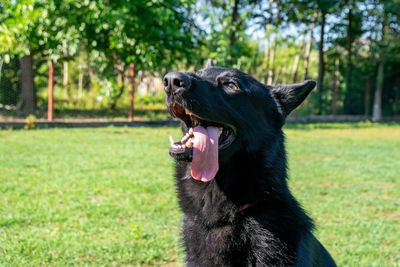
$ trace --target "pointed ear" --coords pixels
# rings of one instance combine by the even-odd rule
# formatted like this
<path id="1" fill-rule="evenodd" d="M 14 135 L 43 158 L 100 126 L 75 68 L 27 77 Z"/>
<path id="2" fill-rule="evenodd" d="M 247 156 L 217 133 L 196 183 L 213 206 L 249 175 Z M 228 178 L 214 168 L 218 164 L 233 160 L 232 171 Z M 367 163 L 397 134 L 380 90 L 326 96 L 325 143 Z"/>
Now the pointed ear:
<path id="1" fill-rule="evenodd" d="M 307 80 L 301 83 L 278 85 L 273 87 L 271 91 L 272 95 L 276 101 L 281 112 L 284 117 L 288 116 L 292 110 L 293 110 L 303 102 L 308 95 L 316 85 L 316 82 L 312 80 Z"/>
<path id="2" fill-rule="evenodd" d="M 204 67 L 205 68 L 213 67 L 214 65 L 213 61 L 211 60 L 213 59 L 208 59 Z"/>

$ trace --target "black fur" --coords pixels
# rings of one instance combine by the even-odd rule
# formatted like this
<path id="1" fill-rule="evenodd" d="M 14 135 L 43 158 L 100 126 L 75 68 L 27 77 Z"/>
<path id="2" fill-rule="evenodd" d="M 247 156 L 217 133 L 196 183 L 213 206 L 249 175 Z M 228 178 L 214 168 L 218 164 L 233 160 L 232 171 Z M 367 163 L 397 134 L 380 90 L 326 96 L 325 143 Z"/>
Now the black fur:
<path id="1" fill-rule="evenodd" d="M 190 172 L 190 162 L 176 161 L 176 184 L 180 207 L 184 213 L 183 226 L 183 237 L 186 253 L 186 266 L 336 266 L 328 253 L 312 234 L 313 223 L 293 197 L 287 185 L 287 167 L 282 128 L 286 116 L 302 102 L 315 85 L 314 81 L 308 81 L 298 84 L 273 87 L 263 85 L 250 76 L 235 69 L 229 69 L 210 66 L 194 74 L 188 73 L 177 73 L 169 74 L 181 81 L 172 90 L 166 79 L 166 102 L 170 112 L 174 103 L 178 103 L 203 119 L 210 120 L 233 126 L 237 129 L 236 139 L 228 148 L 219 151 L 219 170 L 215 178 L 209 182 L 202 182 L 192 178 Z M 239 88 L 234 90 L 228 86 L 231 81 Z M 187 131 L 187 125 L 183 124 L 183 130 Z M 248 208 L 240 209 L 248 203 Z"/>

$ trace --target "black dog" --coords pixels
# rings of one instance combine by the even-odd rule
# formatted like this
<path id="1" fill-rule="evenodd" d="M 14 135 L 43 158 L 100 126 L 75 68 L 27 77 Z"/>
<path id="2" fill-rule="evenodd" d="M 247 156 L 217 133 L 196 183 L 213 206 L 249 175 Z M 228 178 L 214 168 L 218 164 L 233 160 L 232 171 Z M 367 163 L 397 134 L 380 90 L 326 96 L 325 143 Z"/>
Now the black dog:
<path id="1" fill-rule="evenodd" d="M 168 73 L 164 79 L 167 108 L 172 115 L 182 120 L 182 126 L 185 136 L 178 142 L 171 141 L 170 153 L 176 160 L 176 182 L 180 207 L 184 213 L 183 230 L 187 266 L 336 266 L 330 255 L 312 234 L 313 222 L 305 213 L 289 191 L 287 184 L 287 168 L 282 127 L 288 114 L 301 103 L 315 86 L 315 81 L 306 81 L 302 83 L 272 87 L 261 84 L 250 76 L 237 70 L 215 67 L 209 65 L 195 74 L 178 72 Z"/>

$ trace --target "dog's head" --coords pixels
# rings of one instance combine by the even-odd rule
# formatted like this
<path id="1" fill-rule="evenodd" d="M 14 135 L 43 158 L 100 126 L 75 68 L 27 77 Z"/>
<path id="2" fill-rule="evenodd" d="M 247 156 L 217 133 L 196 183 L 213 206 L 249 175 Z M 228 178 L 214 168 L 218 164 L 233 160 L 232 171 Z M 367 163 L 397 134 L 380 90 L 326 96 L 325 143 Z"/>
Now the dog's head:
<path id="1" fill-rule="evenodd" d="M 231 158 L 239 151 L 252 152 L 272 146 L 282 134 L 281 129 L 284 123 L 286 116 L 302 102 L 315 86 L 315 81 L 306 81 L 301 83 L 288 85 L 280 85 L 273 87 L 262 84 L 249 75 L 235 69 L 216 67 L 209 65 L 195 74 L 190 73 L 174 72 L 168 73 L 164 78 L 164 89 L 166 93 L 166 102 L 168 110 L 173 117 L 179 118 L 182 122 L 182 128 L 185 134 L 181 141 L 175 142 L 171 139 L 170 155 L 177 160 L 186 161 L 192 161 L 191 168 L 193 178 L 204 181 L 208 181 L 214 178 L 219 168 L 224 165 L 232 163 Z"/>

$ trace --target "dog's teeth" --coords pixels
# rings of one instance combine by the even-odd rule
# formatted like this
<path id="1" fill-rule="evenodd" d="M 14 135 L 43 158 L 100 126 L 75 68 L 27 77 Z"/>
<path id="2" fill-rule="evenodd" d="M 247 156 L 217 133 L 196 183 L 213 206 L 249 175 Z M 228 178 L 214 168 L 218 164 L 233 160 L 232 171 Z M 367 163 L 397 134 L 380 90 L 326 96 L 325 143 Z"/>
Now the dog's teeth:
<path id="1" fill-rule="evenodd" d="M 193 128 L 190 128 L 189 130 L 189 134 L 192 135 L 193 135 Z"/>
<path id="2" fill-rule="evenodd" d="M 186 141 L 189 137 L 189 133 L 187 133 L 182 137 L 181 141 L 182 143 Z"/>
<path id="3" fill-rule="evenodd" d="M 193 115 L 193 113 L 187 109 L 185 107 L 185 110 L 186 114 L 191 115 Z"/>
<path id="4" fill-rule="evenodd" d="M 186 143 L 186 145 L 185 143 L 186 147 L 191 148 L 192 147 L 192 143 L 190 138 Z"/>
<path id="5" fill-rule="evenodd" d="M 170 142 L 172 147 L 173 144 L 174 146 L 174 141 L 172 137 L 173 136 L 169 136 Z"/>

